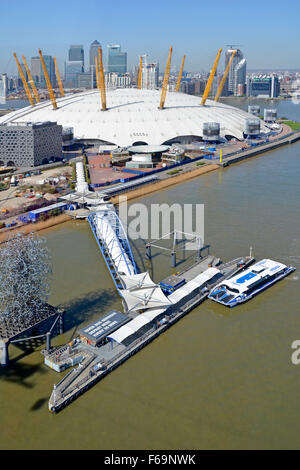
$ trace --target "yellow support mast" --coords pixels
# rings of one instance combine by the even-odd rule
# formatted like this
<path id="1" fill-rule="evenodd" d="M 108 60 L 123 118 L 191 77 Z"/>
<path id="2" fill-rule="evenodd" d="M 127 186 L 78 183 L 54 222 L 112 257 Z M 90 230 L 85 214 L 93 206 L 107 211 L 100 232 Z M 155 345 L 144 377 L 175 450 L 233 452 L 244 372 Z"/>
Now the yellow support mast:
<path id="1" fill-rule="evenodd" d="M 57 105 L 54 92 L 52 87 L 51 83 L 46 67 L 42 54 L 42 52 L 39 48 L 38 54 L 39 53 L 40 58 L 43 70 L 44 76 L 46 81 L 47 87 L 49 94 L 53 107 L 53 109 L 57 109 Z"/>
<path id="2" fill-rule="evenodd" d="M 100 47 L 98 48 L 99 60 L 99 81 L 101 93 L 102 112 L 103 111 L 107 110 L 106 103 L 106 98 L 105 81 L 103 65 L 102 56 L 102 48 Z"/>
<path id="3" fill-rule="evenodd" d="M 172 50 L 172 45 L 169 50 L 169 53 L 166 66 L 163 83 L 162 88 L 161 98 L 160 103 L 159 109 L 164 109 L 164 107 L 166 96 L 168 84 L 169 79 L 171 62 Z"/>
<path id="4" fill-rule="evenodd" d="M 140 56 L 139 70 L 138 79 L 138 89 L 141 89 L 142 85 L 142 56 Z"/>
<path id="5" fill-rule="evenodd" d="M 234 50 L 228 63 L 222 79 L 217 91 L 214 101 L 217 102 L 218 102 L 220 97 L 226 80 L 230 69 L 231 64 L 236 53 L 236 50 Z"/>
<path id="6" fill-rule="evenodd" d="M 35 85 L 29 68 L 25 57 L 22 55 L 23 62 L 28 76 L 30 85 L 32 90 L 35 97 L 36 103 L 39 103 L 40 101 L 38 93 Z"/>
<path id="7" fill-rule="evenodd" d="M 183 70 L 185 59 L 186 56 L 184 55 L 183 57 L 181 66 L 177 82 L 175 91 L 178 92 L 179 90 L 182 76 Z"/>
<path id="8" fill-rule="evenodd" d="M 209 94 L 213 81 L 214 76 L 217 68 L 220 57 L 222 50 L 222 48 L 220 48 L 217 55 L 214 63 L 213 68 L 211 72 L 205 89 L 204 93 L 202 97 L 201 105 L 205 105 L 206 100 Z"/>
<path id="9" fill-rule="evenodd" d="M 16 53 L 13 53 L 13 55 L 15 59 L 20 76 L 26 93 L 27 97 L 29 101 L 32 106 L 35 106 L 35 103 L 30 91 L 30 89 L 28 85 L 24 74 L 20 64 L 16 55 Z"/>
<path id="10" fill-rule="evenodd" d="M 58 67 L 57 62 L 55 56 L 53 56 L 53 59 L 55 67 L 56 76 L 60 91 L 61 98 L 62 96 L 63 98 L 65 94 L 64 91 L 62 83 L 60 76 Z"/>
<path id="11" fill-rule="evenodd" d="M 97 88 L 100 89 L 99 73 L 98 63 L 97 56 L 95 56 L 95 68 L 96 76 Z"/>

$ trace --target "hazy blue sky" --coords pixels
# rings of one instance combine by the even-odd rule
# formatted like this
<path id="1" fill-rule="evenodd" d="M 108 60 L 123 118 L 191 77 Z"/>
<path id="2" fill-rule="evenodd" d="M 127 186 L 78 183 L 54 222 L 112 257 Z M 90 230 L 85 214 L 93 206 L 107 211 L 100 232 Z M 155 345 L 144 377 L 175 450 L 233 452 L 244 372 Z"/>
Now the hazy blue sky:
<path id="1" fill-rule="evenodd" d="M 94 0 L 16 0 L 12 2 L 0 0 L 0 71 L 15 75 L 16 69 L 12 55 L 15 50 L 19 58 L 23 54 L 29 59 L 41 48 L 44 54 L 55 55 L 61 69 L 70 44 L 83 44 L 85 48 L 85 62 L 88 66 L 88 47 L 95 38 L 102 44 L 106 62 L 106 46 L 110 43 L 120 43 L 123 51 L 128 51 L 128 68 L 138 63 L 138 55 L 145 53 L 149 54 L 149 60 L 158 60 L 163 70 L 168 53 L 169 45 L 173 46 L 172 65 L 179 67 L 182 56 L 186 54 L 186 69 L 192 71 L 208 70 L 212 63 L 219 47 L 224 47 L 221 62 L 223 68 L 226 44 L 240 44 L 248 63 L 248 68 L 300 68 L 300 39 L 299 26 L 300 2 L 296 0 L 285 2 L 281 0 L 229 0 L 225 1 L 167 0 L 114 0 L 110 1 Z"/>

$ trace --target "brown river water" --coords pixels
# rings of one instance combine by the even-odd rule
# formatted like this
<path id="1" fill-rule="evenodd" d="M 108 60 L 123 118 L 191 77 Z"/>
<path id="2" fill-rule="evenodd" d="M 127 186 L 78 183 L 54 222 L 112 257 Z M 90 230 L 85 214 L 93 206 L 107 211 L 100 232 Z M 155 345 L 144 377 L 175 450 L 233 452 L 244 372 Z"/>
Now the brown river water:
<path id="1" fill-rule="evenodd" d="M 231 310 L 207 300 L 149 345 L 57 415 L 48 413 L 48 400 L 53 386 L 62 376 L 44 366 L 40 343 L 32 353 L 10 346 L 11 357 L 18 360 L 7 370 L 0 370 L 0 449 L 259 449 L 300 448 L 300 367 L 291 363 L 291 343 L 300 337 L 299 280 L 300 258 L 300 144 L 295 144 L 217 171 L 138 200 L 149 206 L 154 203 L 201 203 L 205 205 L 205 241 L 211 244 L 213 253 L 225 260 L 248 254 L 251 245 L 256 259 L 268 257 L 297 267 L 297 271 L 247 303 Z M 53 344 L 60 344 L 73 338 L 79 327 L 115 308 L 122 309 L 121 303 L 87 222 L 72 221 L 39 233 L 47 239 L 53 260 L 53 274 L 51 303 L 64 305 L 66 309 L 66 334 L 54 339 Z M 170 260 L 167 255 L 154 257 L 151 271 L 156 282 L 170 272 Z M 143 242 L 137 240 L 134 244 L 134 253 L 140 268 L 145 250 Z"/>

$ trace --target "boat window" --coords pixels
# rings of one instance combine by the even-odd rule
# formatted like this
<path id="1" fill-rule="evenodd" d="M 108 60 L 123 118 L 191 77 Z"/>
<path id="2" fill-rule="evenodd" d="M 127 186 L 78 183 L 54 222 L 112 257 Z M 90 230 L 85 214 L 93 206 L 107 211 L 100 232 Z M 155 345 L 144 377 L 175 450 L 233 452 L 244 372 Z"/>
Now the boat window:
<path id="1" fill-rule="evenodd" d="M 252 269 L 252 272 L 256 274 L 261 272 L 265 270 L 267 268 L 263 267 L 259 267 Z"/>
<path id="2" fill-rule="evenodd" d="M 266 275 L 261 279 L 255 282 L 248 286 L 247 293 L 248 294 L 261 287 L 268 282 L 274 277 L 272 276 Z"/>
<path id="3" fill-rule="evenodd" d="M 232 292 L 239 293 L 240 293 L 238 289 L 232 287 L 226 286 L 226 289 Z"/>

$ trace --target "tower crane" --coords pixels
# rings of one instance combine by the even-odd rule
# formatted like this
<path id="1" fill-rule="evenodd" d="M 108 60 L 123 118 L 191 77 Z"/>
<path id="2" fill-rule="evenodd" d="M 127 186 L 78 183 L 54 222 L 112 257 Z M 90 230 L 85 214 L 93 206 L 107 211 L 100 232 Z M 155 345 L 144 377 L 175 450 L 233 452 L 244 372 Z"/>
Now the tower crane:
<path id="1" fill-rule="evenodd" d="M 29 68 L 27 64 L 26 58 L 22 55 L 23 62 L 28 76 L 30 85 L 32 90 L 35 97 L 36 103 L 39 103 L 40 101 L 38 93 L 34 82 Z"/>
<path id="2" fill-rule="evenodd" d="M 42 52 L 39 48 L 38 54 L 39 53 L 40 58 L 47 87 L 49 94 L 53 107 L 54 111 L 55 110 L 57 109 L 57 105 L 54 92 L 52 87 L 51 83 L 46 67 L 42 54 Z"/>
<path id="3" fill-rule="evenodd" d="M 171 62 L 172 50 L 172 45 L 169 50 L 169 53 L 166 66 L 163 83 L 162 88 L 161 98 L 160 103 L 159 109 L 163 109 L 164 107 L 166 96 L 168 84 L 169 79 Z"/>
<path id="4" fill-rule="evenodd" d="M 178 92 L 179 90 L 182 76 L 183 70 L 185 59 L 186 56 L 184 55 L 183 57 L 181 66 L 177 82 L 175 91 Z"/>
<path id="5" fill-rule="evenodd" d="M 62 83 L 60 76 L 58 67 L 55 56 L 53 56 L 53 59 L 55 67 L 56 76 L 58 83 L 60 91 L 60 94 L 62 98 L 64 95 L 64 91 Z"/>
<path id="6" fill-rule="evenodd" d="M 32 106 L 35 106 L 34 100 L 32 96 L 28 85 L 22 69 L 20 64 L 16 55 L 16 53 L 13 53 L 13 55 L 15 59 L 20 76 L 26 93 L 27 97 L 29 101 Z"/>
<path id="7" fill-rule="evenodd" d="M 102 50 L 101 45 L 99 48 L 98 46 L 99 62 L 99 80 L 101 95 L 102 111 L 103 111 L 107 110 L 106 103 L 106 96 L 105 81 L 103 65 L 102 56 Z"/>
<path id="8" fill-rule="evenodd" d="M 201 105 L 205 105 L 206 100 L 209 94 L 213 81 L 213 80 L 217 67 L 220 57 L 222 50 L 222 48 L 220 48 L 217 55 L 212 69 L 206 86 L 204 93 L 202 97 Z"/>
<path id="9" fill-rule="evenodd" d="M 214 101 L 217 102 L 218 102 L 220 97 L 226 80 L 234 57 L 236 53 L 236 50 L 233 50 L 231 57 L 228 63 L 226 68 L 222 79 L 217 91 Z"/>

